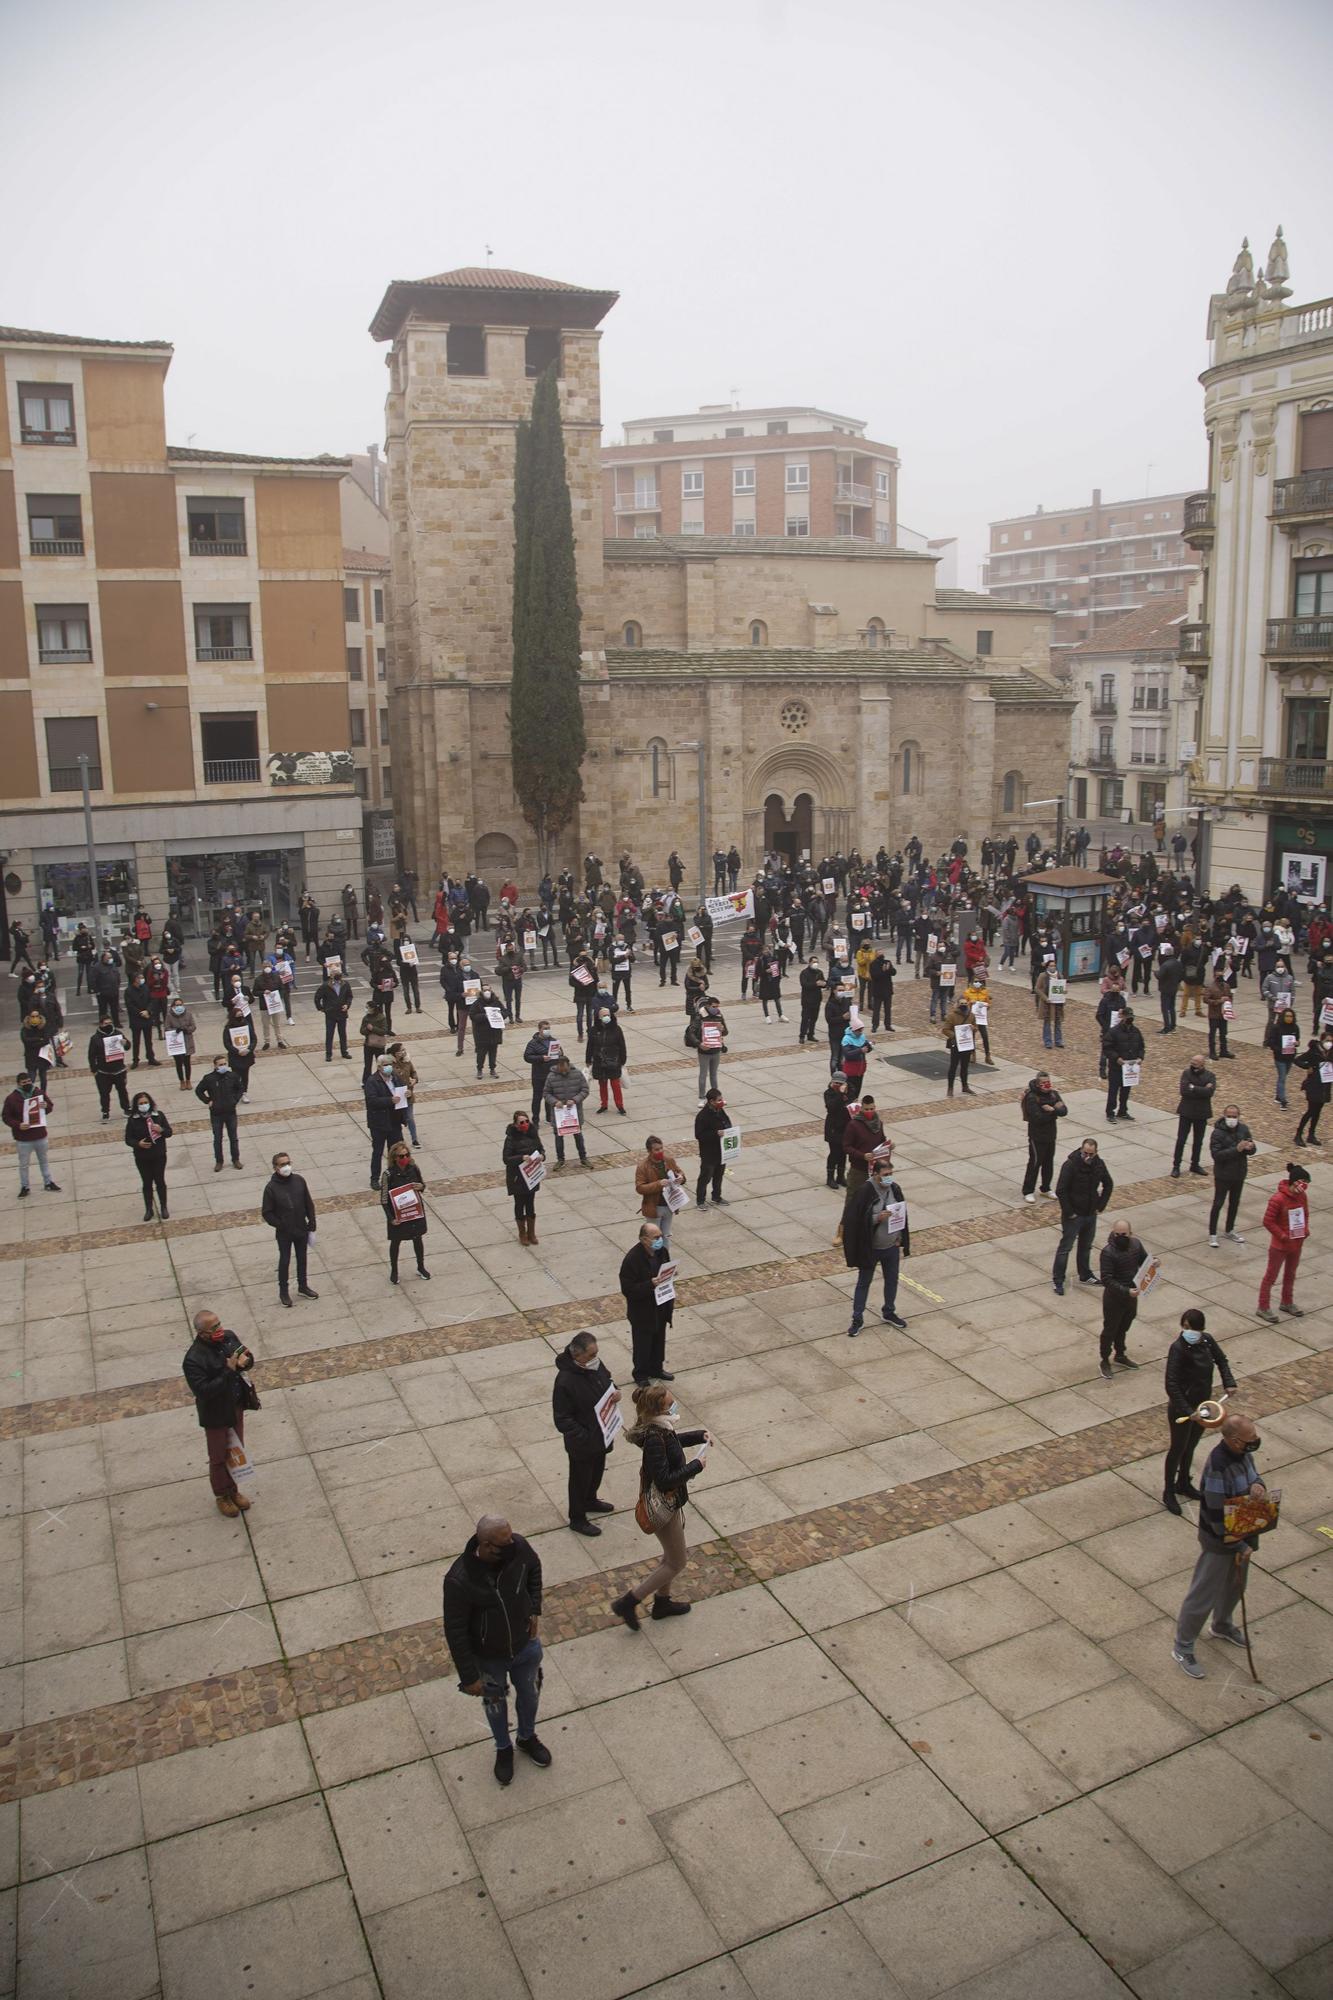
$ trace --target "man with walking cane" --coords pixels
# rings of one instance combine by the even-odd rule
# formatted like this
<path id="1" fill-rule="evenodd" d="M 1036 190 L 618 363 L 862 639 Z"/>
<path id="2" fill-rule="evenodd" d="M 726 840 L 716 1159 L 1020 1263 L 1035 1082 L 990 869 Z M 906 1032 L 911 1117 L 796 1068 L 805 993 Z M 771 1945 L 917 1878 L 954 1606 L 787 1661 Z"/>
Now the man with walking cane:
<path id="1" fill-rule="evenodd" d="M 1244 1595 L 1250 1558 L 1257 1545 L 1258 1533 L 1276 1524 L 1276 1501 L 1258 1479 L 1253 1456 L 1262 1442 L 1252 1419 L 1238 1413 L 1223 1419 L 1220 1440 L 1210 1455 L 1202 1474 L 1198 1527 L 1199 1556 L 1178 1616 L 1172 1658 L 1190 1678 L 1207 1677 L 1194 1651 L 1196 1637 L 1209 1619 L 1209 1637 L 1249 1652 L 1248 1635 L 1232 1621 L 1238 1604 L 1244 1617 Z M 1235 1516 L 1243 1500 L 1254 1517 L 1251 1531 L 1236 1531 Z"/>

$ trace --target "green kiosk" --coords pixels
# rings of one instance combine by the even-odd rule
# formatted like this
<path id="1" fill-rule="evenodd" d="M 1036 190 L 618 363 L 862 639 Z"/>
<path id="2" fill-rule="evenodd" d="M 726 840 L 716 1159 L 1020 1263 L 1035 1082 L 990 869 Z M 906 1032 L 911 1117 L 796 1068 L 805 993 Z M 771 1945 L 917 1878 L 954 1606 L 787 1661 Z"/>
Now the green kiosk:
<path id="1" fill-rule="evenodd" d="M 1119 878 L 1075 867 L 1035 870 L 1021 878 L 1033 916 L 1042 923 L 1053 917 L 1059 926 L 1060 945 L 1057 968 L 1069 979 L 1093 979 L 1102 973 L 1104 913 L 1108 897 L 1120 885 Z"/>

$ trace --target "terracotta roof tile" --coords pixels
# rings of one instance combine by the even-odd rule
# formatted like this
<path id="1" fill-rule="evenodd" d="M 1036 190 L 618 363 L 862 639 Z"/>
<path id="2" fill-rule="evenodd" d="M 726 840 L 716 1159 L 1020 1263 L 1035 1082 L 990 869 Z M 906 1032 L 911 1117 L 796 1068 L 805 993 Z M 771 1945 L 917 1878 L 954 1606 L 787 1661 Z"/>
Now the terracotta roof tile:
<path id="1" fill-rule="evenodd" d="M 364 550 L 356 550 L 344 547 L 342 554 L 343 566 L 345 570 L 377 574 L 388 574 L 390 570 L 390 559 L 386 556 Z"/>
<path id="2" fill-rule="evenodd" d="M 0 327 L 0 344 L 28 344 L 142 350 L 157 350 L 168 354 L 174 351 L 171 343 L 161 340 L 130 341 L 8 327 Z"/>
<path id="3" fill-rule="evenodd" d="M 551 292 L 576 296 L 591 297 L 604 295 L 602 288 L 588 288 L 525 272 L 493 266 L 466 267 L 413 280 L 399 280 L 392 283 L 463 289 Z"/>
<path id="4" fill-rule="evenodd" d="M 167 456 L 169 460 L 191 463 L 248 464 L 252 465 L 305 466 L 344 470 L 350 467 L 349 458 L 326 454 L 304 458 L 203 449 L 167 445 Z"/>
<path id="5" fill-rule="evenodd" d="M 1110 655 L 1141 651 L 1176 652 L 1180 626 L 1187 618 L 1187 596 L 1182 592 L 1155 596 L 1137 608 L 1125 612 L 1098 628 L 1091 637 L 1069 650 L 1073 656 Z"/>

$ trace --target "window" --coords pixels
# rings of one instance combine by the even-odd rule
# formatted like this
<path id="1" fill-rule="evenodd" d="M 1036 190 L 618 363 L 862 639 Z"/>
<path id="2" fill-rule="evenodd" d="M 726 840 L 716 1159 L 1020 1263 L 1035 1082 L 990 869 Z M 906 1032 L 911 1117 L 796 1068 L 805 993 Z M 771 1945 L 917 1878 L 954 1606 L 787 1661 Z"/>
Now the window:
<path id="1" fill-rule="evenodd" d="M 525 376 L 531 380 L 541 375 L 554 363 L 558 372 L 561 359 L 561 341 L 559 331 L 552 329 L 530 328 L 525 335 Z M 467 371 L 474 373 L 485 373 L 484 354 L 481 368 Z"/>
<path id="2" fill-rule="evenodd" d="M 375 588 L 373 592 L 373 618 L 376 625 L 383 624 L 385 612 L 385 594 L 383 588 Z"/>
<path id="3" fill-rule="evenodd" d="M 755 472 L 753 468 L 736 466 L 733 470 L 733 494 L 753 494 L 755 490 Z"/>
<path id="4" fill-rule="evenodd" d="M 627 648 L 636 648 L 642 646 L 642 627 L 635 621 L 629 621 L 624 624 L 622 637 L 623 645 Z"/>
<path id="5" fill-rule="evenodd" d="M 381 791 L 382 797 L 387 798 L 392 795 L 392 770 L 387 764 L 381 767 Z"/>
<path id="6" fill-rule="evenodd" d="M 377 679 L 382 682 L 387 681 L 387 657 L 385 648 L 377 648 L 376 653 L 376 667 Z"/>
<path id="7" fill-rule="evenodd" d="M 187 530 L 190 554 L 194 556 L 243 556 L 247 553 L 244 501 L 227 499 L 215 501 L 187 501 Z"/>
<path id="8" fill-rule="evenodd" d="M 247 660 L 253 657 L 249 609 L 248 605 L 200 604 L 194 610 L 196 656 L 199 661 Z"/>
<path id="9" fill-rule="evenodd" d="M 888 499 L 890 493 L 889 472 L 877 470 L 874 476 L 874 488 L 876 497 Z"/>
<path id="10" fill-rule="evenodd" d="M 104 784 L 100 756 L 99 726 L 97 717 L 49 717 L 45 723 L 49 780 L 51 791 L 79 791 L 82 783 L 79 756 L 88 757 L 90 789 L 99 789 Z"/>
<path id="11" fill-rule="evenodd" d="M 766 429 L 767 435 L 788 435 L 788 423 L 784 420 L 767 421 Z"/>
<path id="12" fill-rule="evenodd" d="M 756 619 L 750 622 L 749 635 L 751 647 L 765 647 L 768 642 L 768 628 L 764 621 Z"/>
<path id="13" fill-rule="evenodd" d="M 733 536 L 739 538 L 753 538 L 756 533 L 756 526 L 753 519 L 738 519 L 733 522 Z"/>
<path id="14" fill-rule="evenodd" d="M 901 757 L 901 790 L 904 796 L 918 794 L 922 791 L 924 782 L 924 761 L 919 745 L 909 741 L 902 746 Z"/>
<path id="15" fill-rule="evenodd" d="M 670 429 L 659 429 L 653 431 L 653 441 L 659 443 L 669 443 L 674 442 L 674 431 Z"/>
<path id="16" fill-rule="evenodd" d="M 1024 542 L 1031 542 L 1032 538 L 1032 529 L 1025 529 L 1023 532 L 1023 538 Z"/>
<path id="17" fill-rule="evenodd" d="M 808 516 L 787 516 L 785 526 L 786 537 L 791 538 L 808 537 L 810 530 Z"/>
<path id="18" fill-rule="evenodd" d="M 876 522 L 874 540 L 881 545 L 889 545 L 891 540 L 891 527 L 889 523 L 883 522 Z"/>
<path id="19" fill-rule="evenodd" d="M 807 491 L 809 487 L 809 463 L 788 463 L 785 469 L 787 491 Z"/>
<path id="20" fill-rule="evenodd" d="M 486 375 L 486 345 L 484 328 L 477 326 L 464 326 L 450 325 L 446 335 L 446 366 L 449 377 L 462 376 L 477 377 Z"/>
<path id="21" fill-rule="evenodd" d="M 258 783 L 260 773 L 257 717 L 254 713 L 235 712 L 200 716 L 200 727 L 204 784 L 225 784 Z"/>
<path id="22" fill-rule="evenodd" d="M 1068 530 L 1068 523 L 1060 523 L 1060 533 L 1062 537 L 1066 537 Z"/>
<path id="23" fill-rule="evenodd" d="M 84 545 L 80 500 L 78 496 L 56 495 L 28 495 L 27 502 L 30 553 L 34 556 L 83 555 Z"/>
<path id="24" fill-rule="evenodd" d="M 1007 815 L 1012 815 L 1018 812 L 1022 806 L 1025 787 L 1021 772 L 1011 771 L 1005 774 L 1002 783 L 1002 812 Z"/>
<path id="25" fill-rule="evenodd" d="M 639 539 L 657 538 L 657 528 L 650 522 L 639 522 L 635 524 L 634 538 Z"/>
<path id="26" fill-rule="evenodd" d="M 73 410 L 73 392 L 69 385 L 42 384 L 36 385 L 19 383 L 18 390 L 22 443 L 32 445 L 74 445 L 76 441 Z"/>
<path id="27" fill-rule="evenodd" d="M 746 434 L 743 426 L 733 426 L 724 428 L 724 436 L 729 438 L 732 437 L 742 437 Z"/>
<path id="28" fill-rule="evenodd" d="M 1163 727 L 1146 725 L 1131 727 L 1131 764 L 1159 765 L 1165 762 L 1166 748 L 1166 733 Z"/>
<path id="29" fill-rule="evenodd" d="M 381 747 L 387 746 L 390 740 L 389 729 L 389 714 L 387 708 L 382 708 L 379 712 L 379 743 Z"/>
<path id="30" fill-rule="evenodd" d="M 644 475 L 636 475 L 634 483 L 634 507 L 639 510 L 656 510 L 659 503 L 656 474 L 650 473 Z"/>
<path id="31" fill-rule="evenodd" d="M 46 664 L 91 661 L 90 631 L 87 606 L 78 604 L 36 606 L 39 659 Z"/>
<path id="32" fill-rule="evenodd" d="M 1294 602 L 1295 617 L 1327 617 L 1333 614 L 1333 568 L 1301 570 L 1297 573 Z"/>
<path id="33" fill-rule="evenodd" d="M 669 747 L 663 739 L 652 739 L 647 746 L 647 776 L 649 795 L 653 800 L 670 796 L 672 775 Z"/>
<path id="34" fill-rule="evenodd" d="M 988 629 L 979 629 L 976 633 L 976 654 L 980 657 L 988 657 L 992 655 L 993 649 L 993 631 Z"/>
<path id="35" fill-rule="evenodd" d="M 359 767 L 353 771 L 353 784 L 354 794 L 361 798 L 369 798 L 369 773 L 367 768 Z M 353 741 L 357 740 L 354 734 Z"/>
<path id="36" fill-rule="evenodd" d="M 343 591 L 344 609 L 344 620 L 348 623 L 361 623 L 360 594 L 359 589 L 355 586 L 345 586 Z"/>
<path id="37" fill-rule="evenodd" d="M 1008 532 L 1003 532 L 999 537 L 1000 546 L 1007 546 L 1009 542 L 1009 536 Z"/>
<path id="38" fill-rule="evenodd" d="M 1099 817 L 1118 816 L 1123 808 L 1123 781 L 1118 778 L 1099 780 Z"/>
<path id="39" fill-rule="evenodd" d="M 366 742 L 365 713 L 359 709 L 354 709 L 349 712 L 350 732 L 350 740 L 352 745 L 357 747 L 364 746 Z"/>
<path id="40" fill-rule="evenodd" d="M 1098 731 L 1098 755 L 1104 761 L 1109 762 L 1114 760 L 1114 732 L 1108 728 L 1104 728 Z"/>
<path id="41" fill-rule="evenodd" d="M 1324 762 L 1328 755 L 1328 728 L 1329 702 L 1326 698 L 1293 698 L 1286 701 L 1284 716 L 1285 756 L 1290 760 Z"/>
<path id="42" fill-rule="evenodd" d="M 702 470 L 687 470 L 682 472 L 682 498 L 702 496 L 704 491 L 704 474 Z"/>
<path id="43" fill-rule="evenodd" d="M 347 671 L 349 679 L 354 682 L 360 682 L 363 677 L 363 661 L 362 648 L 358 646 L 353 647 L 348 646 L 346 650 Z"/>
<path id="44" fill-rule="evenodd" d="M 1145 512 L 1142 517 L 1142 518 L 1145 523 L 1153 521 L 1155 517 L 1153 512 Z"/>
<path id="45" fill-rule="evenodd" d="M 868 623 L 866 630 L 866 644 L 870 649 L 877 650 L 883 646 L 886 634 L 886 629 L 883 621 L 878 618 L 872 618 Z"/>
<path id="46" fill-rule="evenodd" d="M 682 519 L 679 531 L 683 534 L 694 534 L 703 535 L 705 522 L 700 518 L 693 517 Z"/>

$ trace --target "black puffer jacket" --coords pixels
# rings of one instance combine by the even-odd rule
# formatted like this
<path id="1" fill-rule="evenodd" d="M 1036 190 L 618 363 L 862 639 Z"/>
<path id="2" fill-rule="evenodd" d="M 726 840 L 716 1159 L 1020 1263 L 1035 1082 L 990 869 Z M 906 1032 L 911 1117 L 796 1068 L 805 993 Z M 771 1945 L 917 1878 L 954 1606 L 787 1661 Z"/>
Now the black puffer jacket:
<path id="1" fill-rule="evenodd" d="M 594 1458 L 613 1447 L 605 1444 L 594 1406 L 612 1386 L 612 1378 L 607 1367 L 600 1359 L 590 1368 L 579 1367 L 568 1347 L 556 1357 L 552 1402 L 553 1421 L 562 1435 L 566 1452 L 572 1457 Z"/>
<path id="2" fill-rule="evenodd" d="M 220 1342 L 196 1338 L 183 1359 L 183 1374 L 195 1398 L 199 1425 L 205 1428 L 226 1428 L 234 1424 L 236 1412 L 241 1406 L 241 1385 L 237 1372 L 226 1365 L 228 1356 L 243 1349 L 244 1344 L 228 1329 Z"/>
<path id="3" fill-rule="evenodd" d="M 1224 1118 L 1215 1122 L 1210 1136 L 1209 1149 L 1213 1164 L 1215 1182 L 1221 1186 L 1235 1185 L 1246 1180 L 1251 1154 L 1241 1152 L 1239 1148 L 1242 1142 L 1252 1143 L 1252 1132 L 1242 1120 L 1231 1129 Z"/>
<path id="4" fill-rule="evenodd" d="M 1122 1018 L 1106 1036 L 1105 1047 L 1108 1055 L 1121 1063 L 1142 1061 L 1145 1053 L 1145 1041 L 1136 1021 L 1127 1022 Z"/>
<path id="5" fill-rule="evenodd" d="M 1147 1254 L 1140 1238 L 1130 1235 L 1122 1247 L 1110 1237 L 1100 1253 L 1099 1274 L 1104 1287 L 1123 1296 L 1130 1292 L 1133 1282 Z"/>
<path id="6" fill-rule="evenodd" d="M 1067 1106 L 1053 1087 L 1042 1093 L 1035 1078 L 1029 1082 L 1021 1102 L 1022 1115 L 1033 1140 L 1038 1142 L 1049 1141 L 1053 1143 L 1057 1134 L 1059 1119 L 1067 1115 Z"/>
<path id="7" fill-rule="evenodd" d="M 1191 1414 L 1212 1392 L 1214 1367 L 1219 1369 L 1224 1389 L 1233 1390 L 1236 1385 L 1226 1356 L 1219 1343 L 1205 1332 L 1196 1343 L 1188 1343 L 1181 1333 L 1168 1349 L 1165 1367 L 1165 1385 L 1171 1419 Z"/>
<path id="8" fill-rule="evenodd" d="M 443 1588 L 443 1624 L 445 1640 L 464 1688 L 474 1685 L 480 1677 L 480 1658 L 512 1659 L 528 1642 L 530 1620 L 540 1616 L 542 1603 L 542 1573 L 539 1555 L 523 1537 L 515 1533 L 508 1559 L 500 1565 L 484 1564 L 478 1556 L 475 1533 L 445 1576 Z"/>
<path id="9" fill-rule="evenodd" d="M 661 1491 L 675 1495 L 678 1511 L 686 1506 L 688 1482 L 703 1470 L 703 1462 L 696 1457 L 687 1461 L 684 1448 L 704 1442 L 705 1431 L 697 1430 L 677 1433 L 669 1423 L 654 1422 L 646 1427 L 642 1441 L 641 1489 L 652 1483 Z"/>
<path id="10" fill-rule="evenodd" d="M 1084 1160 L 1081 1148 L 1071 1153 L 1063 1163 L 1057 1182 L 1057 1198 L 1063 1215 L 1087 1216 L 1103 1211 L 1115 1186 L 1112 1177 L 1100 1155 L 1089 1161 Z"/>

